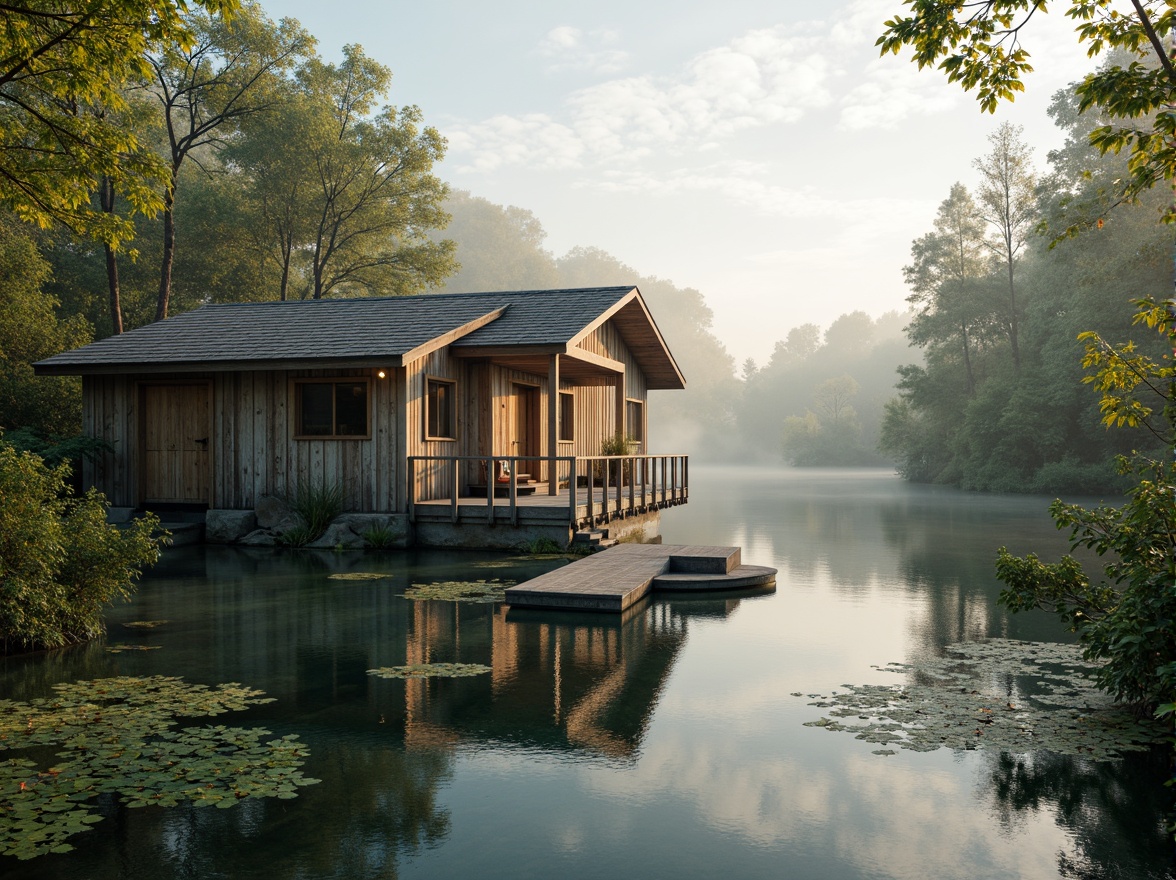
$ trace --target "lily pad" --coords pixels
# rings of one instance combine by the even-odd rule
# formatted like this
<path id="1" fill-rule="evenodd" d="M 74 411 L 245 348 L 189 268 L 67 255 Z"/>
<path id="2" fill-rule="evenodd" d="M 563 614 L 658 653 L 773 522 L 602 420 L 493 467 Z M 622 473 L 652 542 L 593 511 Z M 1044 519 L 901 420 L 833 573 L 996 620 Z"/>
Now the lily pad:
<path id="1" fill-rule="evenodd" d="M 123 623 L 122 626 L 131 629 L 151 629 L 168 624 L 170 620 L 142 620 Z"/>
<path id="2" fill-rule="evenodd" d="M 387 679 L 412 679 L 442 677 L 471 677 L 492 671 L 491 667 L 480 664 L 458 663 L 424 663 L 390 667 L 382 667 L 367 670 L 367 674 L 375 677 Z"/>
<path id="3" fill-rule="evenodd" d="M 483 603 L 496 603 L 505 600 L 505 590 L 518 582 L 511 580 L 501 580 L 496 578 L 487 580 L 457 581 L 450 581 L 427 583 L 413 583 L 409 589 L 405 591 L 404 598 L 411 600 L 430 600 Z"/>
<path id="4" fill-rule="evenodd" d="M 329 575 L 327 579 L 336 580 L 362 581 L 371 580 L 381 580 L 393 577 L 390 573 L 361 572 L 347 572 Z"/>
<path id="5" fill-rule="evenodd" d="M 809 696 L 813 704 L 841 722 L 825 717 L 805 725 L 852 732 L 864 741 L 918 751 L 929 751 L 944 747 L 962 750 L 985 748 L 1019 752 L 1041 749 L 1098 760 L 1111 760 L 1126 751 L 1145 750 L 1166 740 L 1164 727 L 1149 720 L 1139 720 L 1094 685 L 1092 675 L 1097 668 L 1083 659 L 1079 646 L 994 639 L 948 645 L 943 656 L 909 664 L 893 663 L 875 669 L 908 676 L 904 685 L 844 685 L 845 693 Z"/>
<path id="6" fill-rule="evenodd" d="M 218 725 L 176 729 L 177 718 L 212 716 L 272 701 L 261 693 L 232 682 L 212 688 L 169 676 L 111 678 L 57 685 L 54 696 L 28 701 L 0 700 L 0 752 L 59 746 L 55 763 L 45 768 L 28 757 L 14 756 L 0 762 L 0 854 L 28 859 L 50 852 L 67 852 L 73 848 L 68 839 L 103 819 L 92 803 L 100 794 L 118 795 L 128 807 L 171 806 L 187 802 L 227 807 L 246 797 L 289 797 L 296 788 L 318 782 L 300 773 L 308 750 L 294 735 L 269 740 L 270 731 Z"/>

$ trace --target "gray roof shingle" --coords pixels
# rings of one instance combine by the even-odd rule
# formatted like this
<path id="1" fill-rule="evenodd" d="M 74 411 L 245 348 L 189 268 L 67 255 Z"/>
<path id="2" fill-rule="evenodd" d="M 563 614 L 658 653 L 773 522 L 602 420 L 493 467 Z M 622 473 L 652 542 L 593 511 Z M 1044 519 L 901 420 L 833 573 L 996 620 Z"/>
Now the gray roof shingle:
<path id="1" fill-rule="evenodd" d="M 503 315 L 461 339 L 461 345 L 563 345 L 635 289 L 631 286 L 558 290 L 516 291 L 308 301 L 213 304 L 48 358 L 35 365 L 40 374 L 70 374 L 128 369 L 236 366 L 290 361 L 335 363 L 398 357 L 504 307 Z"/>

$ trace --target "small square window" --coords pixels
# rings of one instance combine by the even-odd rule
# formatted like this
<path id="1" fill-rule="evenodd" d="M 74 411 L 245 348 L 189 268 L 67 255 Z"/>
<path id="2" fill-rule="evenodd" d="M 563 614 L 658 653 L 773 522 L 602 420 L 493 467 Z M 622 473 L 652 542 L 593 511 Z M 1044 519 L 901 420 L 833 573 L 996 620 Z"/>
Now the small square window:
<path id="1" fill-rule="evenodd" d="M 456 383 L 450 380 L 426 378 L 425 410 L 425 439 L 456 439 L 457 414 L 456 409 Z"/>
<path id="2" fill-rule="evenodd" d="M 368 384 L 366 380 L 350 380 L 346 381 L 304 381 L 295 383 L 296 437 L 365 438 L 369 436 L 368 417 Z"/>

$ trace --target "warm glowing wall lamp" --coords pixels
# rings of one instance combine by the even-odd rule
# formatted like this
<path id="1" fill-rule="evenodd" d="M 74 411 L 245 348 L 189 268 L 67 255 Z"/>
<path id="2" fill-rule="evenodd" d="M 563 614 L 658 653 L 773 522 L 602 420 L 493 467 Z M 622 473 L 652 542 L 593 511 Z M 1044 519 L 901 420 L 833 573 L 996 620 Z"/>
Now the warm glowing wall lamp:
<path id="1" fill-rule="evenodd" d="M 386 378 L 386 371 L 382 369 L 377 372 L 377 377 L 382 380 Z"/>

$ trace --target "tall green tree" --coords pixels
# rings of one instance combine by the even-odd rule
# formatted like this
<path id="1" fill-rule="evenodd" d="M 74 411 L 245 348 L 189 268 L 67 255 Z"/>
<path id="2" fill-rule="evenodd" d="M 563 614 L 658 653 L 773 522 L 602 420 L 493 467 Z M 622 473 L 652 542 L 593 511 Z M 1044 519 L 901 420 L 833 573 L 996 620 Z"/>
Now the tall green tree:
<path id="1" fill-rule="evenodd" d="M 907 298 L 915 313 L 908 330 L 912 342 L 920 346 L 940 346 L 957 351 L 963 363 L 968 396 L 974 394 L 976 387 L 975 353 L 992 318 L 992 309 L 984 294 L 988 288 L 984 282 L 988 273 L 988 261 L 983 247 L 984 225 L 977 206 L 964 184 L 956 183 L 938 209 L 932 230 L 912 243 L 912 263 L 904 267 L 904 277 L 912 292 Z"/>
<path id="2" fill-rule="evenodd" d="M 212 15 L 229 15 L 239 7 L 236 0 L 8 0 L 0 13 L 0 201 L 23 220 L 45 228 L 60 222 L 77 234 L 116 246 L 134 231 L 128 220 L 98 207 L 91 201 L 105 177 L 136 212 L 151 214 L 163 207 L 158 188 L 166 178 L 165 169 L 136 131 L 121 124 L 118 113 L 126 107 L 124 87 L 147 75 L 146 53 L 164 46 L 188 44 L 193 38 L 184 12 L 192 6 Z"/>
<path id="3" fill-rule="evenodd" d="M 189 157 L 200 165 L 202 151 L 216 152 L 242 118 L 269 110 L 281 98 L 276 79 L 313 48 L 313 40 L 296 21 L 285 19 L 276 25 L 263 14 L 260 5 L 247 1 L 230 21 L 198 10 L 183 19 L 193 38 L 190 42 L 168 45 L 148 56 L 152 77 L 151 90 L 159 103 L 166 130 L 167 174 L 162 203 L 163 237 L 155 320 L 167 318 L 169 311 L 176 246 L 175 209 L 182 168 Z"/>
<path id="4" fill-rule="evenodd" d="M 294 292 L 317 299 L 327 295 L 410 294 L 438 285 L 456 268 L 453 242 L 431 238 L 429 233 L 444 228 L 450 219 L 443 206 L 449 188 L 431 171 L 445 153 L 445 141 L 434 127 L 423 126 L 419 108 L 382 106 L 392 74 L 354 45 L 344 47 L 344 58 L 338 65 L 310 57 L 299 67 L 292 94 L 278 111 L 254 118 L 245 126 L 241 140 L 226 154 L 245 173 L 247 194 L 262 221 L 256 225 L 259 248 L 279 272 L 278 296 L 285 298 Z"/>
<path id="5" fill-rule="evenodd" d="M 1023 305 L 1018 301 L 1016 275 L 1018 263 L 1037 218 L 1033 175 L 1029 148 L 1021 139 L 1021 127 L 1005 122 L 988 138 L 992 150 L 973 164 L 982 176 L 977 196 L 980 216 L 991 228 L 991 235 L 983 241 L 1001 267 L 1005 276 L 1006 301 L 1002 316 L 1009 341 L 1015 370 L 1020 371 L 1021 359 L 1019 332 Z"/>

